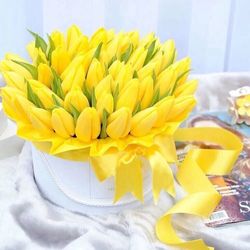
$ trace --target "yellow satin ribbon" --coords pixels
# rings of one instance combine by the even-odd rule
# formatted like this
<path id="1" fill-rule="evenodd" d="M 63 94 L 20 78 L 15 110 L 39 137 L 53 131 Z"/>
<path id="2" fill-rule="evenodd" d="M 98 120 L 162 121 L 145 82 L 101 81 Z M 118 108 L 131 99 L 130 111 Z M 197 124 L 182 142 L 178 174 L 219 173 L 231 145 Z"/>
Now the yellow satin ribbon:
<path id="1" fill-rule="evenodd" d="M 163 217 L 159 219 L 156 225 L 156 232 L 159 240 L 167 244 L 191 250 L 204 250 L 213 249 L 212 247 L 208 247 L 201 239 L 185 242 L 180 239 L 176 233 L 171 223 L 172 214 L 184 213 L 203 217 L 207 217 L 212 213 L 219 202 L 221 197 L 210 182 L 206 176 L 206 174 L 226 174 L 230 172 L 234 163 L 242 149 L 242 145 L 241 141 L 237 136 L 226 130 L 219 128 L 185 128 L 177 130 L 174 136 L 176 141 L 202 141 L 216 143 L 224 148 L 219 150 L 215 149 L 193 149 L 189 151 L 179 169 L 177 175 L 178 181 L 188 194 L 185 198 L 176 203 Z"/>

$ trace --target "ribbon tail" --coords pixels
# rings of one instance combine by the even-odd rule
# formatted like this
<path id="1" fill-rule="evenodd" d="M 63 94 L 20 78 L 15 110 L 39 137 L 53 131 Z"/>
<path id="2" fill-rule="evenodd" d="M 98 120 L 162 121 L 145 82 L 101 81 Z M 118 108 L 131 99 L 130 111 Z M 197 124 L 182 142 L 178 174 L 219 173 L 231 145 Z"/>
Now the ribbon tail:
<path id="1" fill-rule="evenodd" d="M 157 203 L 161 190 L 163 189 L 167 192 L 172 196 L 175 196 L 174 181 L 174 179 L 172 171 L 170 167 L 165 159 L 159 152 L 155 151 L 147 156 L 150 163 L 152 170 L 153 190 L 153 192 L 154 202 Z"/>
<path id="2" fill-rule="evenodd" d="M 110 154 L 106 155 L 97 157 L 91 157 L 90 159 L 91 165 L 94 171 L 97 178 L 101 181 L 102 181 L 110 177 L 115 175 L 115 169 L 117 165 L 118 159 L 118 155 L 116 154 Z"/>
<path id="3" fill-rule="evenodd" d="M 142 165 L 141 161 L 139 157 L 135 155 L 124 155 L 119 161 L 117 167 L 116 166 L 115 179 L 115 193 L 114 202 L 116 202 L 124 195 L 129 192 L 130 192 L 139 200 L 143 202 L 143 182 Z"/>

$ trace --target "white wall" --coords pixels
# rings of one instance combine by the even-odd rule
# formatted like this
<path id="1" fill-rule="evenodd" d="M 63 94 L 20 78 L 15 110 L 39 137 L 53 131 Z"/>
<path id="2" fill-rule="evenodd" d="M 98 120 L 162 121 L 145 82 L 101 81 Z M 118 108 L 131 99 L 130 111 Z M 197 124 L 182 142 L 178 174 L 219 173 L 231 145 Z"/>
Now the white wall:
<path id="1" fill-rule="evenodd" d="M 0 9 L 2 17 L 0 23 L 0 56 L 3 57 L 5 52 L 11 51 L 25 55 L 25 51 L 24 47 L 30 37 L 26 30 L 28 28 L 38 32 L 46 34 L 54 29 L 60 29 L 64 30 L 73 23 L 77 24 L 82 28 L 85 33 L 90 34 L 96 29 L 101 26 L 109 28 L 114 28 L 118 31 L 122 29 L 125 30 L 138 29 L 143 36 L 148 32 L 154 31 L 163 41 L 169 38 L 174 38 L 177 45 L 179 57 L 188 55 L 192 57 L 193 61 L 193 69 L 195 73 L 203 73 L 227 71 L 248 71 L 250 67 L 250 0 L 32 0 L 0 0 Z"/>

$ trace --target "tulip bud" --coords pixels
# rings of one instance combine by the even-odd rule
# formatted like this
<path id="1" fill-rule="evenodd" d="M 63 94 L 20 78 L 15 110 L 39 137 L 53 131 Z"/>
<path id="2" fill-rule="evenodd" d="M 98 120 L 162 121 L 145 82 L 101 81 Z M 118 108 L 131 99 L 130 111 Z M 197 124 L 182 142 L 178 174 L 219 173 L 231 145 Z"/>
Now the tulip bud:
<path id="1" fill-rule="evenodd" d="M 71 88 L 77 87 L 82 88 L 83 83 L 85 78 L 85 72 L 82 65 L 78 65 L 80 66 L 71 69 L 68 73 L 65 78 L 62 82 L 61 86 L 62 86 L 63 91 L 65 94 L 69 92 Z"/>
<path id="2" fill-rule="evenodd" d="M 30 72 L 22 66 L 17 63 L 13 62 L 15 61 L 7 60 L 2 60 L 0 63 L 0 71 L 4 72 L 7 71 L 12 71 L 22 76 L 27 79 L 32 79 L 32 76 Z"/>
<path id="3" fill-rule="evenodd" d="M 143 136 L 148 134 L 153 127 L 157 119 L 157 111 L 155 107 L 151 107 L 143 110 L 139 112 L 133 117 L 132 118 L 131 131 L 130 133 L 134 136 Z"/>
<path id="4" fill-rule="evenodd" d="M 50 68 L 47 64 L 41 63 L 40 63 L 38 67 L 38 81 L 42 83 L 48 87 L 50 88 L 51 86 L 51 84 L 53 80 L 53 76 L 52 72 Z"/>
<path id="5" fill-rule="evenodd" d="M 87 75 L 86 83 L 89 90 L 91 90 L 103 79 L 104 75 L 104 71 L 103 67 L 99 61 L 95 58 L 94 58 L 91 63 L 89 67 L 89 69 Z"/>
<path id="6" fill-rule="evenodd" d="M 129 64 L 127 64 L 123 66 L 122 67 L 118 73 L 116 79 L 115 77 L 115 81 L 112 87 L 113 92 L 114 91 L 117 84 L 118 82 L 119 86 L 119 90 L 122 90 L 125 86 L 133 77 L 133 72 L 134 72 L 132 68 Z"/>
<path id="7" fill-rule="evenodd" d="M 65 48 L 65 39 L 63 33 L 59 32 L 60 31 L 55 31 L 51 33 L 51 38 L 56 48 L 59 47 Z"/>
<path id="8" fill-rule="evenodd" d="M 99 114 L 100 118 L 102 118 L 103 110 L 105 109 L 109 114 L 113 112 L 114 106 L 113 96 L 109 93 L 107 93 L 103 95 L 98 99 L 97 98 L 97 102 L 96 107 Z"/>
<path id="9" fill-rule="evenodd" d="M 85 108 L 89 106 L 88 100 L 86 96 L 83 93 L 80 88 L 75 88 L 68 92 L 68 93 L 65 98 L 64 103 L 64 105 L 65 109 L 71 113 L 73 112 L 73 107 L 77 109 L 80 112 Z"/>
<path id="10" fill-rule="evenodd" d="M 155 88 L 160 90 L 160 97 L 164 96 L 168 92 L 173 90 L 174 86 L 176 83 L 177 76 L 175 71 L 172 69 L 168 68 L 162 72 L 159 76 L 157 80 Z"/>
<path id="11" fill-rule="evenodd" d="M 35 80 L 30 80 L 29 83 L 32 90 L 38 97 L 42 103 L 45 109 L 51 109 L 53 108 L 55 104 L 52 96 L 55 95 L 52 91 L 41 83 Z M 63 103 L 62 99 L 57 96 L 57 99 L 61 106 Z"/>
<path id="12" fill-rule="evenodd" d="M 176 97 L 179 96 L 189 95 L 193 95 L 197 88 L 198 82 L 197 80 L 190 80 L 183 84 L 178 87 L 174 93 L 174 94 Z"/>
<path id="13" fill-rule="evenodd" d="M 139 98 L 141 105 L 141 109 L 146 109 L 144 108 L 148 107 L 152 100 L 153 95 L 153 91 L 154 85 L 153 80 L 151 76 L 147 76 L 149 77 L 144 78 L 139 85 Z"/>
<path id="14" fill-rule="evenodd" d="M 103 28 L 101 28 L 97 30 L 92 36 L 89 43 L 91 48 L 97 47 L 100 43 L 102 43 L 106 44 L 107 40 L 108 40 L 108 36 L 107 31 Z"/>
<path id="15" fill-rule="evenodd" d="M 131 42 L 132 42 L 134 48 L 136 48 L 138 46 L 139 42 L 139 33 L 137 31 L 133 31 L 129 33 L 129 37 Z"/>
<path id="16" fill-rule="evenodd" d="M 163 126 L 166 122 L 168 116 L 173 106 L 174 102 L 174 97 L 172 96 L 168 96 L 166 97 L 154 105 L 157 109 L 157 119 L 154 125 L 154 127 L 159 127 Z"/>
<path id="17" fill-rule="evenodd" d="M 33 106 L 30 110 L 30 112 L 29 117 L 33 127 L 39 130 L 43 131 L 43 133 L 49 132 L 50 134 L 52 131 L 51 114 L 52 113 L 48 111 L 40 108 L 34 107 Z"/>
<path id="18" fill-rule="evenodd" d="M 69 65 L 70 61 L 70 57 L 67 51 L 64 49 L 60 47 L 57 47 L 52 53 L 51 60 L 51 64 L 52 66 L 59 75 L 63 74 L 62 73 L 66 68 Z"/>
<path id="19" fill-rule="evenodd" d="M 77 41 L 70 47 L 68 51 L 72 59 L 76 54 L 82 53 L 86 53 L 88 49 L 88 40 L 87 36 L 83 36 L 83 35 L 79 37 L 78 37 Z"/>
<path id="20" fill-rule="evenodd" d="M 163 59 L 161 65 L 161 70 L 163 70 L 165 69 L 173 63 L 174 63 L 175 57 L 176 57 L 176 53 L 175 44 L 173 40 L 168 40 L 163 44 L 162 49 L 163 53 L 164 51 L 164 56 L 161 58 Z"/>
<path id="21" fill-rule="evenodd" d="M 143 47 L 138 47 L 131 56 L 128 61 L 128 64 L 132 65 L 134 69 L 134 65 L 139 61 L 140 57 L 146 53 L 144 52 L 148 53 L 147 52 Z M 145 59 L 145 57 L 143 61 L 142 65 L 144 63 Z M 145 56 L 146 58 L 146 55 Z"/>
<path id="22" fill-rule="evenodd" d="M 147 54 L 147 51 L 146 50 L 144 51 L 140 54 L 138 59 L 133 66 L 134 70 L 138 71 L 139 70 L 143 67 Z"/>
<path id="23" fill-rule="evenodd" d="M 194 107 L 196 103 L 196 101 L 193 96 L 181 96 L 177 98 L 176 98 L 171 110 L 167 117 L 166 121 L 181 121 L 185 119 L 192 110 Z"/>
<path id="24" fill-rule="evenodd" d="M 172 65 L 173 69 L 175 69 L 177 76 L 178 82 L 178 86 L 183 84 L 187 80 L 188 74 L 190 70 L 191 59 L 187 57 L 177 62 Z"/>
<path id="25" fill-rule="evenodd" d="M 6 71 L 2 73 L 4 79 L 7 85 L 7 86 L 14 87 L 22 91 L 25 90 L 25 80 L 23 76 L 15 72 L 10 71 Z"/>
<path id="26" fill-rule="evenodd" d="M 34 105 L 25 98 L 24 93 L 19 90 L 12 87 L 6 87 L 2 89 L 2 93 L 1 93 L 3 100 L 3 104 L 4 110 L 12 119 L 16 121 L 20 120 L 25 123 L 29 122 L 29 117 L 30 107 Z"/>
<path id="27" fill-rule="evenodd" d="M 74 126 L 74 122 L 73 118 L 65 109 L 61 108 L 54 108 L 52 112 L 52 116 L 51 120 L 52 122 L 52 126 L 56 133 L 60 136 L 64 138 L 68 138 L 74 135 L 74 130 L 75 130 Z"/>
<path id="28" fill-rule="evenodd" d="M 139 87 L 139 83 L 138 79 L 131 79 L 127 84 L 121 91 L 118 97 L 117 105 L 117 109 L 119 109 L 123 107 L 125 107 L 129 108 L 132 113 L 134 109 L 136 104 L 137 104 L 138 98 Z"/>
<path id="29" fill-rule="evenodd" d="M 109 72 L 114 80 L 115 79 L 116 79 L 118 74 L 121 70 L 122 67 L 124 67 L 124 63 L 119 60 L 116 60 L 116 62 L 115 60 L 109 68 Z"/>
<path id="30" fill-rule="evenodd" d="M 156 71 L 155 70 L 156 63 L 151 63 L 151 62 L 149 63 L 142 68 L 137 72 L 138 76 L 139 79 L 142 80 L 148 76 L 152 76 L 154 74 L 152 73 Z"/>
<path id="31" fill-rule="evenodd" d="M 76 25 L 73 25 L 68 29 L 67 34 L 67 40 L 66 42 L 67 46 L 67 50 L 70 50 L 78 41 L 78 39 L 82 34 L 80 30 Z"/>
<path id="32" fill-rule="evenodd" d="M 111 75 L 109 75 L 107 76 L 100 81 L 99 83 L 95 88 L 95 94 L 97 101 L 103 94 L 107 93 L 110 93 L 111 92 L 111 88 L 113 80 Z"/>
<path id="33" fill-rule="evenodd" d="M 97 110 L 95 108 L 87 107 L 81 113 L 77 120 L 76 129 L 75 131 L 76 133 L 77 138 L 81 141 L 86 142 L 90 142 L 90 141 L 95 139 L 99 136 L 101 127 L 100 120 Z"/>
<path id="34" fill-rule="evenodd" d="M 28 52 L 28 53 L 31 58 L 33 62 L 33 64 L 38 65 L 42 62 L 47 63 L 47 58 L 45 54 L 40 47 L 36 47 L 35 42 L 36 41 L 33 41 L 27 45 L 26 48 Z"/>
<path id="35" fill-rule="evenodd" d="M 122 108 L 118 110 L 111 114 L 108 118 L 108 123 L 106 131 L 109 137 L 110 137 L 113 139 L 117 139 L 126 137 L 129 133 L 131 126 L 131 112 L 128 108 L 122 107 Z"/>

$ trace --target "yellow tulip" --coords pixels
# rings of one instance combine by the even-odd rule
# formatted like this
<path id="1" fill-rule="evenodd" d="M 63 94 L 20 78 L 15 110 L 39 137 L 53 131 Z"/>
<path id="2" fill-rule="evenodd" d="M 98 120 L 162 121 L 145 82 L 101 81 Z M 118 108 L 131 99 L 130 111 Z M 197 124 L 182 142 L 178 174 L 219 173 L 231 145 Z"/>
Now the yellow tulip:
<path id="1" fill-rule="evenodd" d="M 176 71 L 178 79 L 178 85 L 182 85 L 187 80 L 188 74 L 190 70 L 191 59 L 187 57 L 175 63 L 171 66 Z"/>
<path id="2" fill-rule="evenodd" d="M 118 45 L 116 53 L 116 54 L 119 59 L 124 52 L 125 54 L 125 52 L 128 48 L 130 45 L 130 40 L 128 36 L 123 33 L 121 33 L 117 36 L 120 36 L 118 41 Z"/>
<path id="3" fill-rule="evenodd" d="M 78 41 L 78 39 L 82 34 L 80 30 L 76 25 L 72 25 L 67 31 L 67 40 L 66 42 L 67 50 L 70 50 Z"/>
<path id="4" fill-rule="evenodd" d="M 118 73 L 116 78 L 115 79 L 114 83 L 112 87 L 113 92 L 114 91 L 117 84 L 119 84 L 119 90 L 122 90 L 128 82 L 132 79 L 134 71 L 133 70 L 131 66 L 132 65 L 127 64 L 125 66 L 124 64 Z"/>
<path id="5" fill-rule="evenodd" d="M 38 51 L 36 47 L 35 46 L 35 41 L 33 41 L 29 43 L 26 47 L 27 50 L 29 55 L 33 62 L 36 62 Z"/>
<path id="6" fill-rule="evenodd" d="M 141 81 L 139 85 L 139 98 L 141 105 L 141 109 L 146 109 L 144 108 L 148 107 L 152 100 L 153 94 L 154 85 L 153 80 L 151 76 L 148 76 Z"/>
<path id="7" fill-rule="evenodd" d="M 177 98 L 176 98 L 173 106 L 169 114 L 168 115 L 166 120 L 169 121 L 181 121 L 185 119 L 195 106 L 196 102 L 195 98 L 192 96 L 181 96 Z"/>
<path id="8" fill-rule="evenodd" d="M 108 118 L 108 123 L 106 131 L 109 137 L 110 137 L 113 139 L 117 139 L 126 137 L 129 134 L 131 126 L 131 112 L 128 108 L 122 107 L 122 108 L 118 110 L 111 114 Z"/>
<path id="9" fill-rule="evenodd" d="M 78 65 L 80 66 L 71 69 L 68 73 L 65 78 L 62 82 L 61 87 L 62 85 L 62 89 L 65 94 L 69 92 L 71 88 L 77 87 L 82 88 L 85 77 L 85 73 L 84 69 L 82 65 Z"/>
<path id="10" fill-rule="evenodd" d="M 154 39 L 155 41 L 155 34 L 152 32 L 148 34 L 140 41 L 140 46 L 142 47 L 147 46 L 153 42 Z"/>
<path id="11" fill-rule="evenodd" d="M 51 123 L 52 121 L 52 126 L 56 133 L 60 136 L 64 138 L 69 138 L 74 135 L 75 131 L 74 125 L 74 121 L 72 116 L 66 110 L 62 108 L 54 108 L 52 112 Z"/>
<path id="12" fill-rule="evenodd" d="M 88 39 L 87 37 L 82 35 L 83 36 L 78 37 L 77 41 L 70 47 L 68 51 L 72 59 L 76 54 L 86 52 L 88 49 Z"/>
<path id="13" fill-rule="evenodd" d="M 2 93 L 1 93 L 3 100 L 3 104 L 5 112 L 14 120 L 17 121 L 19 120 L 26 123 L 29 123 L 29 116 L 30 108 L 34 105 L 26 99 L 23 92 L 20 91 L 12 87 L 6 87 L 2 89 Z"/>
<path id="14" fill-rule="evenodd" d="M 34 107 L 33 106 L 30 110 L 30 112 L 29 117 L 33 127 L 37 129 L 42 131 L 44 133 L 51 133 L 52 131 L 51 113 L 51 112 L 48 111 L 40 108 Z"/>
<path id="15" fill-rule="evenodd" d="M 197 88 L 198 82 L 197 80 L 190 80 L 183 84 L 178 87 L 174 93 L 175 97 L 176 96 L 193 95 Z"/>
<path id="16" fill-rule="evenodd" d="M 30 80 L 29 82 L 30 86 L 33 91 L 38 97 L 41 101 L 45 109 L 51 109 L 53 108 L 55 104 L 53 100 L 52 95 L 55 95 L 61 106 L 63 103 L 62 99 L 57 96 L 48 88 L 41 83 L 35 80 Z"/>
<path id="17" fill-rule="evenodd" d="M 82 54 L 80 54 L 75 57 L 73 59 L 69 64 L 62 74 L 61 75 L 61 79 L 64 80 L 66 78 L 70 71 L 71 71 L 83 64 L 83 62 L 85 58 L 86 57 Z"/>
<path id="18" fill-rule="evenodd" d="M 129 108 L 132 113 L 138 101 L 139 87 L 139 83 L 138 79 L 131 79 L 127 84 L 121 91 L 118 97 L 117 105 L 117 109 L 119 109 L 123 107 L 125 107 Z"/>
<path id="19" fill-rule="evenodd" d="M 154 127 L 159 127 L 163 126 L 166 122 L 168 116 L 174 104 L 174 97 L 172 96 L 167 96 L 160 101 L 154 105 L 157 109 L 157 119 L 154 125 Z"/>
<path id="20" fill-rule="evenodd" d="M 152 76 L 154 71 L 156 75 L 155 69 L 156 67 L 156 63 L 153 63 L 151 62 L 149 63 L 142 68 L 137 72 L 138 76 L 139 79 L 141 80 L 147 77 L 148 76 Z"/>
<path id="21" fill-rule="evenodd" d="M 107 76 L 100 81 L 99 83 L 95 88 L 95 96 L 97 100 L 104 94 L 109 93 L 111 92 L 111 88 L 113 80 L 111 75 L 109 75 Z"/>
<path id="22" fill-rule="evenodd" d="M 153 127 L 157 119 L 157 110 L 155 107 L 151 107 L 143 110 L 139 112 L 132 117 L 131 129 L 130 133 L 134 136 L 144 136 L 148 134 Z"/>
<path id="23" fill-rule="evenodd" d="M 133 45 L 134 49 L 135 48 L 138 46 L 139 42 L 139 35 L 138 31 L 131 31 L 133 32 L 129 32 L 129 36 L 130 40 Z"/>
<path id="24" fill-rule="evenodd" d="M 23 76 L 15 72 L 10 71 L 6 71 L 2 73 L 3 77 L 5 81 L 8 86 L 14 87 L 22 91 L 25 90 L 25 80 Z"/>
<path id="25" fill-rule="evenodd" d="M 117 77 L 119 73 L 124 66 L 124 63 L 119 60 L 116 60 L 116 62 L 115 60 L 109 68 L 109 72 L 113 78 L 115 80 Z"/>
<path id="26" fill-rule="evenodd" d="M 159 89 L 160 97 L 164 96 L 167 92 L 171 91 L 176 83 L 177 76 L 175 70 L 171 69 L 172 68 L 168 68 L 162 72 L 159 76 L 157 80 L 155 88 L 158 89 Z"/>
<path id="27" fill-rule="evenodd" d="M 20 75 L 27 79 L 31 79 L 32 77 L 32 76 L 28 70 L 27 70 L 22 66 L 10 60 L 2 60 L 0 63 L 0 71 L 4 72 L 7 71 L 11 71 L 15 72 Z"/>
<path id="28" fill-rule="evenodd" d="M 64 101 L 64 106 L 66 110 L 72 113 L 73 111 L 73 107 L 77 109 L 80 112 L 85 108 L 89 106 L 88 100 L 86 96 L 85 96 L 80 88 L 75 88 L 73 89 L 67 93 L 67 94 Z"/>
<path id="29" fill-rule="evenodd" d="M 91 63 L 89 67 L 89 69 L 87 75 L 86 84 L 89 90 L 91 90 L 103 79 L 104 75 L 104 71 L 103 67 L 99 61 L 95 58 L 94 58 Z"/>
<path id="30" fill-rule="evenodd" d="M 173 40 L 168 40 L 163 44 L 162 49 L 162 50 L 164 54 L 163 58 L 162 56 L 161 70 L 163 70 L 169 66 L 170 66 L 171 63 L 173 63 L 176 57 L 176 53 L 175 44 Z"/>
<path id="31" fill-rule="evenodd" d="M 26 46 L 26 48 L 34 64 L 37 65 L 41 62 L 47 63 L 47 58 L 43 51 L 39 48 L 35 47 L 35 43 L 34 41 L 30 43 Z"/>
<path id="32" fill-rule="evenodd" d="M 107 94 L 104 94 L 98 99 L 97 100 L 96 108 L 99 114 L 100 118 L 102 118 L 104 108 L 109 114 L 113 112 L 114 106 L 113 96 L 109 93 L 105 93 Z"/>
<path id="33" fill-rule="evenodd" d="M 57 47 L 52 53 L 51 60 L 51 64 L 52 66 L 59 75 L 63 74 L 62 73 L 66 68 L 69 65 L 70 61 L 70 57 L 68 52 L 64 49 L 60 47 Z"/>
<path id="34" fill-rule="evenodd" d="M 99 136 L 101 128 L 100 119 L 98 113 L 96 109 L 91 107 L 86 107 L 81 113 L 77 120 L 76 126 L 76 130 L 75 130 L 77 138 L 81 141 L 86 142 L 90 142 L 90 141 L 95 139 Z"/>
<path id="35" fill-rule="evenodd" d="M 143 65 L 147 54 L 147 50 L 146 50 L 142 47 L 138 47 L 131 56 L 129 60 L 128 59 L 128 64 L 130 64 L 134 67 L 132 68 L 137 71 L 142 68 Z"/>
<path id="36" fill-rule="evenodd" d="M 52 72 L 50 68 L 47 64 L 41 63 L 40 63 L 38 67 L 38 81 L 42 83 L 48 87 L 50 88 L 51 86 L 51 84 L 53 80 L 53 76 Z"/>
<path id="37" fill-rule="evenodd" d="M 66 48 L 65 41 L 65 39 L 63 33 L 59 31 L 55 31 L 51 33 L 51 38 L 56 48 L 59 47 Z"/>
<path id="38" fill-rule="evenodd" d="M 101 28 L 97 30 L 92 36 L 89 43 L 91 48 L 97 47 L 101 42 L 105 44 L 107 43 L 108 39 L 108 34 L 106 30 L 103 28 Z"/>

